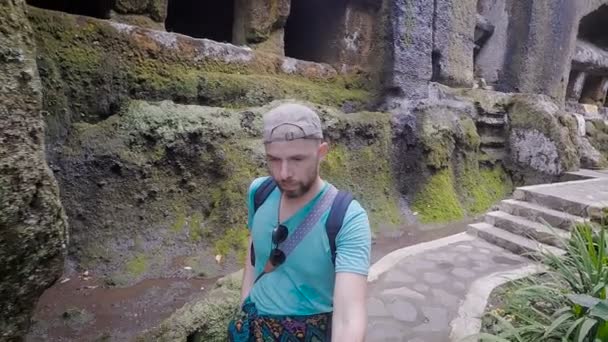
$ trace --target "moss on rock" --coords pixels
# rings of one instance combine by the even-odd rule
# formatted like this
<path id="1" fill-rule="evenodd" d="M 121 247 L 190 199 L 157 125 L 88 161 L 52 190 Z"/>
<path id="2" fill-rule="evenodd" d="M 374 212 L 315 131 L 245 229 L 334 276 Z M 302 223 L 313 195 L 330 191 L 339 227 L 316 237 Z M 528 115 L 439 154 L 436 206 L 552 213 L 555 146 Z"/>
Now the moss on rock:
<path id="1" fill-rule="evenodd" d="M 420 185 L 413 191 L 412 209 L 417 212 L 421 223 L 442 223 L 461 219 L 467 216 L 483 213 L 498 201 L 506 197 L 512 189 L 512 183 L 510 177 L 499 163 L 480 163 L 480 152 L 481 139 L 474 120 L 479 104 L 474 108 L 470 102 L 457 102 L 448 101 L 436 103 L 423 103 L 414 108 L 417 120 L 417 132 L 422 152 L 422 159 L 429 170 L 427 175 L 424 170 L 414 177 Z M 484 106 L 493 107 L 485 102 Z M 483 167 L 479 164 L 489 164 Z"/>
<path id="2" fill-rule="evenodd" d="M 173 100 L 177 102 L 228 107 L 242 107 L 263 105 L 275 100 L 290 97 L 338 107 L 344 104 L 362 105 L 370 101 L 372 96 L 368 90 L 360 87 L 367 83 L 358 81 L 359 75 L 339 75 L 329 67 L 306 62 L 296 62 L 286 65 L 284 57 L 258 52 L 225 44 L 208 42 L 170 33 L 148 30 L 116 23 L 33 8 L 29 8 L 29 17 L 36 33 L 39 57 L 46 62 L 40 65 L 43 82 L 54 85 L 50 90 L 62 90 L 68 100 L 66 108 L 47 108 L 52 116 L 59 116 L 62 110 L 71 111 L 73 120 L 98 121 L 114 113 L 128 98 L 154 100 Z"/>
<path id="3" fill-rule="evenodd" d="M 578 168 L 579 164 L 579 155 L 574 141 L 572 141 L 571 132 L 574 128 L 568 129 L 568 123 L 570 120 L 565 112 L 561 111 L 559 107 L 548 98 L 544 96 L 528 95 L 514 95 L 509 111 L 509 123 L 511 131 L 528 132 L 538 132 L 546 137 L 547 141 L 555 145 L 558 156 L 556 161 L 557 165 L 547 165 L 546 169 L 549 170 L 553 169 L 557 172 L 546 171 L 537 167 L 533 170 L 536 172 L 545 173 L 550 176 Z M 515 158 L 516 165 L 511 166 L 516 169 L 522 169 L 534 168 L 534 166 L 526 165 L 527 160 L 519 160 Z M 518 148 L 512 147 L 516 152 Z"/>
<path id="4" fill-rule="evenodd" d="M 457 195 L 453 173 L 451 168 L 445 168 L 430 177 L 415 197 L 412 204 L 412 209 L 419 213 L 419 218 L 422 223 L 438 223 L 454 221 L 464 218 L 464 210 Z"/>
<path id="5" fill-rule="evenodd" d="M 97 274 L 112 274 L 114 279 L 122 271 L 121 285 L 150 276 L 161 276 L 169 266 L 173 255 L 190 255 L 194 249 L 210 255 L 221 254 L 224 260 L 242 261 L 245 256 L 247 238 L 246 221 L 246 192 L 252 179 L 267 174 L 261 138 L 261 114 L 281 102 L 274 102 L 267 106 L 238 109 L 181 105 L 168 101 L 156 102 L 132 101 L 117 114 L 97 124 L 79 123 L 61 149 L 62 158 L 57 161 L 66 205 L 72 221 L 74 244 L 73 254 L 79 260 L 88 260 L 91 271 Z M 398 200 L 390 165 L 392 132 L 389 114 L 383 113 L 354 113 L 346 115 L 332 108 L 308 103 L 319 112 L 333 150 L 322 166 L 322 176 L 341 188 L 352 192 L 368 211 L 373 224 L 400 222 Z M 155 251 L 147 254 L 145 272 L 141 273 L 137 250 Z M 132 248 L 130 243 L 137 237 L 143 237 L 140 248 Z M 94 257 L 88 255 L 93 245 L 105 247 L 96 251 Z M 114 250 L 112 254 L 98 255 L 105 250 Z M 86 218 L 78 214 L 87 212 Z M 124 260 L 137 260 L 128 264 Z"/>
<path id="6" fill-rule="evenodd" d="M 464 174 L 459 177 L 460 183 L 463 190 L 462 195 L 464 208 L 469 215 L 475 215 L 484 213 L 493 205 L 508 196 L 514 190 L 510 176 L 505 171 L 501 165 L 496 165 L 492 167 L 479 167 L 479 163 L 469 163 L 465 168 Z"/>
<path id="7" fill-rule="evenodd" d="M 601 120 L 592 120 L 587 122 L 586 126 L 587 136 L 591 144 L 607 158 L 608 158 L 608 126 L 605 121 Z"/>
<path id="8" fill-rule="evenodd" d="M 198 341 L 220 342 L 226 341 L 228 323 L 237 316 L 240 299 L 240 282 L 237 275 L 225 277 L 234 279 L 220 279 L 216 287 L 203 298 L 188 303 L 156 327 L 150 329 L 137 337 L 135 341 L 157 341 L 161 342 L 178 341 L 185 341 L 195 337 Z"/>

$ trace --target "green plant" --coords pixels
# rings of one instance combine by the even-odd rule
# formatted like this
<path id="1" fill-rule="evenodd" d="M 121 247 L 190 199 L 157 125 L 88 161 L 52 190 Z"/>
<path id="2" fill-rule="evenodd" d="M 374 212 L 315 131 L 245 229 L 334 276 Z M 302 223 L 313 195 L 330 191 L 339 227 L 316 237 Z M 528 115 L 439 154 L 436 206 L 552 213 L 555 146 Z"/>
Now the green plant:
<path id="1" fill-rule="evenodd" d="M 501 310 L 495 310 L 487 314 L 492 324 L 488 330 L 477 337 L 482 341 L 516 341 L 520 342 L 537 341 L 566 341 L 589 342 L 608 341 L 608 301 L 606 297 L 606 288 L 608 284 L 608 242 L 606 238 L 606 225 L 596 229 L 590 224 L 579 224 L 573 229 L 570 239 L 564 242 L 566 253 L 563 257 L 546 251 L 540 258 L 549 270 L 544 274 L 515 283 L 516 289 L 506 294 L 505 305 Z"/>

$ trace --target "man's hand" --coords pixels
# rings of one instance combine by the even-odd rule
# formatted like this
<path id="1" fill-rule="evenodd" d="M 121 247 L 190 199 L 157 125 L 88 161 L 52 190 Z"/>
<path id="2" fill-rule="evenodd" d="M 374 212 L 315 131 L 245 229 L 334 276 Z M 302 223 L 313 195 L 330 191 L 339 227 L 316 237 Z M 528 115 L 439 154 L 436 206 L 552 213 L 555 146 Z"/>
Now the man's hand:
<path id="1" fill-rule="evenodd" d="M 334 309 L 332 321 L 332 341 L 341 342 L 341 341 L 358 342 L 364 342 L 367 325 L 366 295 L 367 289 L 367 277 L 359 274 L 352 273 L 338 272 L 336 274 L 334 294 Z"/>

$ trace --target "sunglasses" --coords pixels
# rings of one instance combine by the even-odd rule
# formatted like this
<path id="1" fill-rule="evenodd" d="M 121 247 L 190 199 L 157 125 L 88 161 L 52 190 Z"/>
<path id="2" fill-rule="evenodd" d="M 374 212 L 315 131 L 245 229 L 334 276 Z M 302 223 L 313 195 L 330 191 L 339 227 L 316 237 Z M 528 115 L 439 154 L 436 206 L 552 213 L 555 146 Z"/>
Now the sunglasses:
<path id="1" fill-rule="evenodd" d="M 277 267 L 285 262 L 286 256 L 284 252 L 278 248 L 278 245 L 282 243 L 287 239 L 288 235 L 288 229 L 284 225 L 280 225 L 274 229 L 272 233 L 272 248 L 270 253 L 269 260 L 273 267 Z"/>

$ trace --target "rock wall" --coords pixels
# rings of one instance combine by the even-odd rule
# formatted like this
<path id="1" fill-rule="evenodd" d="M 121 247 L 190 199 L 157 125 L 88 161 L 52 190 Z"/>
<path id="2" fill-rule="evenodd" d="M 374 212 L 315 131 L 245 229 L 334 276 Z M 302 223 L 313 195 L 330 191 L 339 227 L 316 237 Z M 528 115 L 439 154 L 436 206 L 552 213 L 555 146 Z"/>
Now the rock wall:
<path id="1" fill-rule="evenodd" d="M 19 334 L 26 326 L 27 311 L 37 296 L 60 273 L 66 224 L 52 176 L 44 166 L 44 153 L 56 175 L 71 228 L 70 256 L 78 267 L 105 278 L 108 285 L 127 285 L 152 276 L 215 276 L 241 266 L 246 241 L 244 197 L 250 180 L 266 173 L 260 134 L 261 113 L 289 98 L 317 108 L 333 150 L 322 165 L 322 176 L 341 188 L 352 191 L 369 211 L 373 226 L 402 224 L 409 212 L 422 223 L 446 222 L 480 214 L 518 185 L 550 181 L 579 166 L 579 159 L 602 163 L 608 132 L 603 121 L 588 121 L 585 136 L 576 133 L 581 125 L 562 108 L 579 19 L 584 11 L 599 7 L 600 1 L 590 0 L 582 4 L 566 0 L 522 3 L 512 0 L 452 1 L 358 0 L 330 3 L 335 18 L 317 26 L 310 35 L 323 43 L 311 50 L 323 63 L 306 61 L 284 56 L 289 50 L 289 14 L 329 4 L 322 1 L 269 0 L 237 1 L 232 38 L 239 46 L 162 31 L 169 2 L 153 0 L 116 0 L 108 21 L 28 7 L 28 17 L 35 37 L 37 65 L 21 1 L 0 1 L 11 13 L 0 38 L 19 48 L 0 49 L 7 103 L 6 120 L 15 123 L 16 130 L 0 136 L 20 139 L 2 145 L 0 192 L 20 190 L 22 207 L 3 205 L 0 215 L 1 225 L 34 235 L 15 235 L 9 255 L 24 264 L 6 271 L 15 277 L 34 275 L 37 288 L 28 289 L 32 300 L 6 307 L 21 320 L 6 330 Z M 481 23 L 492 36 L 475 56 L 476 31 Z M 25 251 L 37 248 L 20 242 L 33 238 L 50 243 L 35 259 Z M 477 73 L 506 94 L 478 88 L 473 78 L 475 60 Z M 191 316 L 193 305 L 183 310 L 191 328 L 208 322 Z M 175 261 L 191 266 L 194 272 L 175 271 Z M 37 229 L 15 225 L 15 217 Z M 39 274 L 35 262 L 51 271 Z M 1 290 L 14 291 L 16 281 Z M 44 140 L 40 106 L 46 125 Z M 149 336 L 165 336 L 162 328 Z M 176 332 L 181 338 L 194 331 Z M 13 234 L 0 237 L 3 244 Z"/>
<path id="2" fill-rule="evenodd" d="M 458 99 L 454 96 L 448 95 L 444 99 L 430 101 L 425 99 L 410 106 L 394 110 L 395 120 L 395 136 L 393 142 L 395 149 L 400 151 L 394 160 L 400 192 L 404 194 L 411 204 L 411 210 L 416 213 L 420 221 L 426 223 L 447 222 L 462 219 L 466 216 L 472 216 L 485 212 L 491 205 L 511 192 L 512 186 L 510 176 L 500 163 L 484 162 L 480 149 L 481 139 L 476 124 L 479 113 L 473 102 L 467 99 Z"/>
<path id="3" fill-rule="evenodd" d="M 216 263 L 215 256 L 221 254 L 229 268 L 242 263 L 246 245 L 246 209 L 244 201 L 247 186 L 255 177 L 266 174 L 261 133 L 261 117 L 275 102 L 266 106 L 235 109 L 212 107 L 177 105 L 169 101 L 155 103 L 131 101 L 118 113 L 96 124 L 76 123 L 61 148 L 57 148 L 55 165 L 62 190 L 62 199 L 70 219 L 72 242 L 69 250 L 79 266 L 105 278 L 109 284 L 127 285 L 146 277 L 171 276 L 175 270 L 174 259 L 185 258 L 199 276 L 215 276 L 226 270 Z M 322 167 L 322 174 L 336 186 L 352 190 L 369 211 L 372 223 L 399 223 L 398 194 L 394 188 L 390 165 L 390 118 L 389 114 L 360 112 L 347 115 L 329 107 L 317 107 L 333 149 Z"/>
<path id="4" fill-rule="evenodd" d="M 570 63 L 575 46 L 578 23 L 580 18 L 576 2 L 564 0 L 550 2 L 528 2 L 512 1 L 508 2 L 510 16 L 505 63 L 503 67 L 504 76 L 496 89 L 502 91 L 541 94 L 547 95 L 562 103 L 565 97 L 568 77 L 570 69 Z"/>
<path id="5" fill-rule="evenodd" d="M 508 94 L 478 89 L 458 91 L 456 98 L 472 101 L 480 112 L 491 113 L 504 113 L 507 119 L 508 157 L 503 161 L 516 186 L 528 184 L 533 184 L 556 181 L 562 173 L 578 169 L 580 163 L 578 151 L 580 142 L 577 135 L 577 125 L 575 117 L 561 109 L 557 103 L 547 96 L 523 94 Z"/>
<path id="6" fill-rule="evenodd" d="M 35 47 L 31 29 L 25 16 L 24 0 L 1 0 L 0 5 L 0 236 L 0 326 L 0 340 L 20 340 L 28 328 L 31 313 L 39 297 L 62 273 L 67 240 L 67 229 L 66 218 L 59 200 L 59 192 L 55 179 L 46 164 L 44 152 L 44 122 L 41 113 L 41 85 L 36 66 Z"/>

